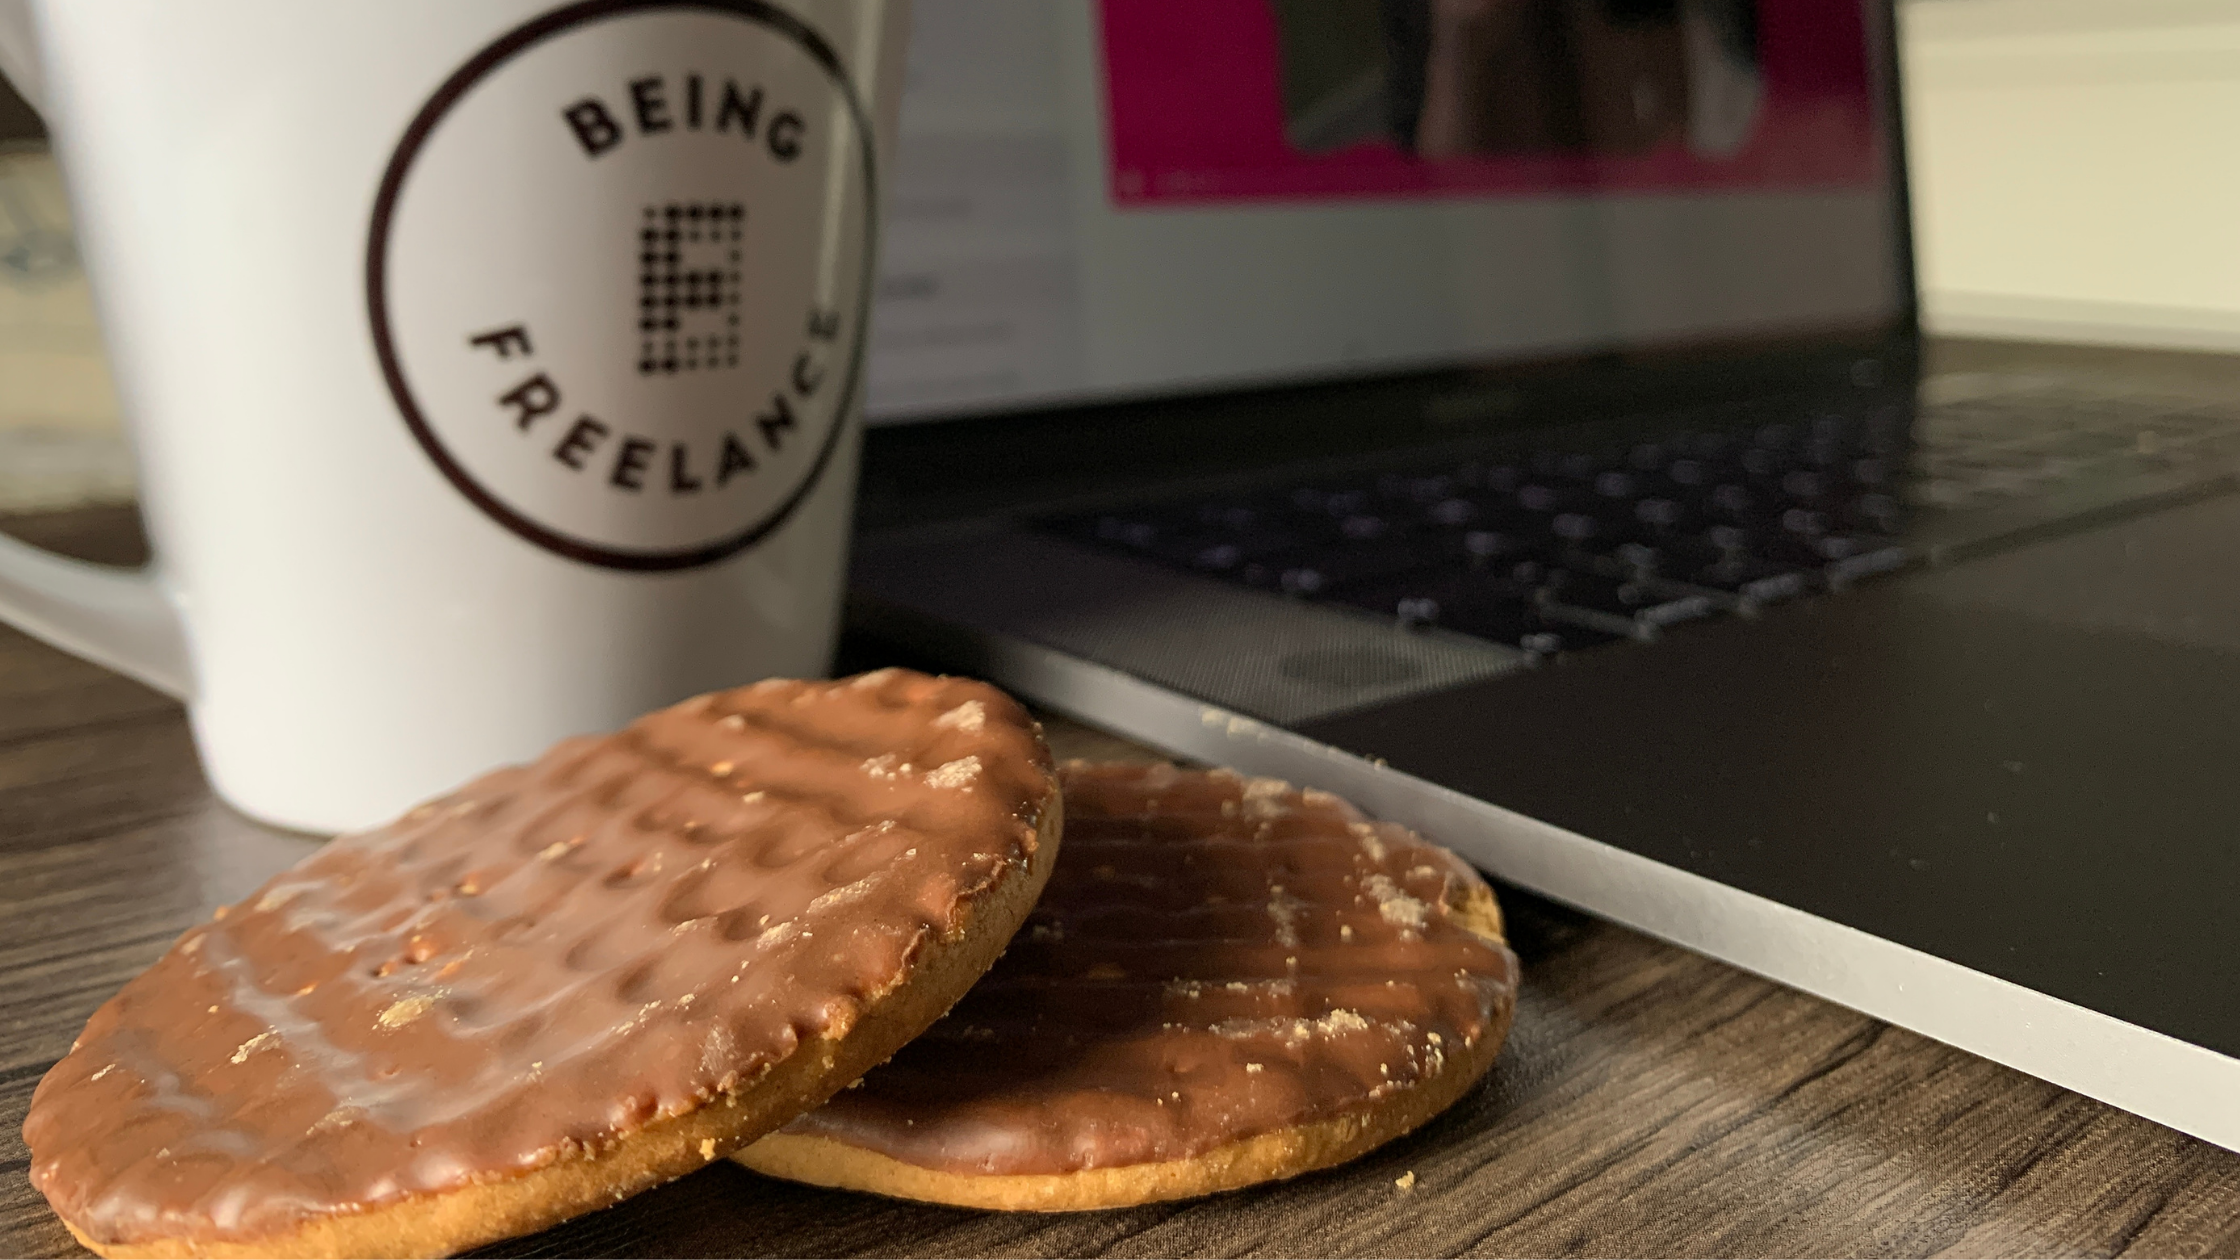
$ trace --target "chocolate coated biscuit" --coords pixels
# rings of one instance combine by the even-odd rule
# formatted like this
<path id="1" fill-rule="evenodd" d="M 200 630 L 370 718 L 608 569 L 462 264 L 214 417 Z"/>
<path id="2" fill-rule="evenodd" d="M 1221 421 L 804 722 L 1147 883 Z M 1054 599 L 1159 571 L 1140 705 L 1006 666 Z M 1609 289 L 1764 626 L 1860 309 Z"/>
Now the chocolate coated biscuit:
<path id="1" fill-rule="evenodd" d="M 1230 1189 L 1344 1162 L 1418 1125 L 1451 1103 L 1490 1067 L 1512 1015 L 1518 973 L 1490 890 L 1466 864 L 1397 825 L 1372 823 L 1333 795 L 1222 771 L 1075 763 L 1062 769 L 1068 814 L 1065 855 L 1011 950 L 943 1020 L 853 1087 L 734 1157 L 752 1169 L 812 1183 L 987 1209 L 1066 1210 L 1119 1206 Z"/>
<path id="2" fill-rule="evenodd" d="M 810 1108 L 929 1025 L 987 968 L 1033 903 L 1054 856 L 1060 811 L 1056 779 L 1035 725 L 1017 704 L 985 684 L 887 670 L 842 683 L 769 682 L 699 698 L 645 717 L 615 735 L 563 741 L 530 766 L 498 770 L 373 832 L 339 838 L 180 941 L 94 1015 L 75 1047 L 41 1082 L 25 1125 L 33 1181 L 83 1242 L 106 1255 L 440 1255 L 550 1224 L 697 1168 Z"/>

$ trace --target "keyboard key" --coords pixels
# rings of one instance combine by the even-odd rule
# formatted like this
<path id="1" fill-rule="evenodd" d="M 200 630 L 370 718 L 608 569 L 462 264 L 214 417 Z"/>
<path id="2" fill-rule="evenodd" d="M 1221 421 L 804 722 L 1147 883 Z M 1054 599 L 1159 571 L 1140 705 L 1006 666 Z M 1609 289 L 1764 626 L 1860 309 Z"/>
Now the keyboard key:
<path id="1" fill-rule="evenodd" d="M 1530 588 L 1490 579 L 1448 574 L 1364 584 L 1335 591 L 1330 598 L 1335 602 L 1391 618 L 1407 628 L 1429 626 L 1505 644 L 1543 655 L 1601 645 L 1624 636 L 1544 616 Z"/>
<path id="2" fill-rule="evenodd" d="M 1649 498 L 1638 501 L 1634 506 L 1634 515 L 1639 522 L 1653 529 L 1671 529 L 1680 525 L 1688 516 L 1688 510 L 1678 501 L 1665 498 Z"/>
<path id="3" fill-rule="evenodd" d="M 1905 566 L 1912 558 L 1908 550 L 1900 546 L 1886 546 L 1878 549 L 1863 551 L 1839 560 L 1827 566 L 1824 575 L 1831 589 L 1840 589 L 1850 583 L 1869 577 L 1894 571 Z"/>
<path id="4" fill-rule="evenodd" d="M 1449 497 L 1431 504 L 1424 514 L 1426 521 L 1435 526 L 1452 528 L 1467 525 L 1479 516 L 1478 506 L 1465 498 Z"/>
<path id="5" fill-rule="evenodd" d="M 1462 535 L 1462 550 L 1475 566 L 1482 567 L 1484 562 L 1500 557 L 1520 555 L 1529 550 L 1525 540 L 1517 535 L 1485 530 L 1472 530 Z"/>
<path id="6" fill-rule="evenodd" d="M 1633 622 L 1635 628 L 1627 632 L 1637 637 L 1653 637 L 1655 630 L 1708 616 L 1718 608 L 1702 594 L 1672 595 L 1670 588 L 1622 577 L 1567 568 L 1553 572 L 1542 589 L 1548 598 L 1574 609 L 1590 610 L 1614 619 L 1608 626 L 1614 630 L 1619 622 Z"/>
<path id="7" fill-rule="evenodd" d="M 1516 505 L 1529 512 L 1538 513 L 1553 513 L 1561 510 L 1575 497 L 1568 492 L 1543 484 L 1535 483 L 1520 487 L 1514 498 Z"/>
<path id="8" fill-rule="evenodd" d="M 1536 605 L 1538 611 L 1543 618 L 1564 627 L 1620 638 L 1648 641 L 1657 637 L 1659 630 L 1653 625 L 1601 610 L 1567 604 L 1543 591 Z"/>
<path id="9" fill-rule="evenodd" d="M 1668 569 L 1666 576 L 1691 585 L 1729 593 L 1747 605 L 1763 605 L 1785 601 L 1807 593 L 1815 585 L 1816 569 L 1781 564 L 1739 552 L 1725 552 L 1714 559 L 1677 565 Z"/>
<path id="10" fill-rule="evenodd" d="M 1308 549 L 1268 556 L 1242 566 L 1237 573 L 1246 583 L 1297 596 L 1314 596 L 1342 585 L 1395 576 L 1425 567 L 1425 558 L 1419 549 L 1402 539 L 1398 542 Z"/>
<path id="11" fill-rule="evenodd" d="M 1106 516 L 1097 519 L 1094 525 L 1095 537 L 1104 541 L 1138 549 L 1147 549 L 1158 539 L 1158 529 L 1149 522 L 1114 516 Z"/>
<path id="12" fill-rule="evenodd" d="M 1579 513 L 1563 513 L 1554 517 L 1550 523 L 1551 532 L 1557 537 L 1572 543 L 1582 543 L 1594 538 L 1601 529 L 1594 517 Z"/>

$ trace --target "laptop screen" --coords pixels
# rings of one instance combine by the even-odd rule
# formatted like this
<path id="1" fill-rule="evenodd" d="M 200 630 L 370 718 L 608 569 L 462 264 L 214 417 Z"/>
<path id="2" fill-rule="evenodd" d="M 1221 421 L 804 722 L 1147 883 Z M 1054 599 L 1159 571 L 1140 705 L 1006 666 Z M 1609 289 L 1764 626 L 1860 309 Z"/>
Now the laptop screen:
<path id="1" fill-rule="evenodd" d="M 1908 290 L 1877 49 L 1859 3 L 1833 0 L 918 0 L 877 295 L 867 400 L 872 423 L 896 423 L 1051 406 L 1666 347 L 1884 330 L 1903 320 Z"/>

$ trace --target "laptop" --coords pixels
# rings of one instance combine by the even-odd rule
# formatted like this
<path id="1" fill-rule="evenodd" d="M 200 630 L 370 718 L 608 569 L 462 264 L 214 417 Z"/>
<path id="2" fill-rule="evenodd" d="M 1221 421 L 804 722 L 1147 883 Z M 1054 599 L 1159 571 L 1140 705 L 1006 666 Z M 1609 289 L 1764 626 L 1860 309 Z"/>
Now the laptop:
<path id="1" fill-rule="evenodd" d="M 1525 0 L 1481 7 L 1430 0 L 920 0 L 878 295 L 850 623 L 908 658 L 990 677 L 1035 702 L 1182 756 L 1331 789 L 1457 849 L 1497 878 L 1968 1050 L 2240 1150 L 2240 915 L 2240 493 L 2240 393 L 2142 385 L 2093 371 L 1922 373 L 1890 7 L 1807 0 Z"/>

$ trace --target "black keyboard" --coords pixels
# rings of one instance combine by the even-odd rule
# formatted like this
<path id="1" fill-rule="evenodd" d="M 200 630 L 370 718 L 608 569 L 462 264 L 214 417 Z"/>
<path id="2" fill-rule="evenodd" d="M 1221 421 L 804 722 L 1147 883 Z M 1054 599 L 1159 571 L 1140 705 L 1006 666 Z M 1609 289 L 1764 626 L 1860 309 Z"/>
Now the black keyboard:
<path id="1" fill-rule="evenodd" d="M 1903 565 L 1901 476 L 1908 456 L 1903 425 L 1894 409 L 1880 413 L 1768 424 L 1743 432 L 1706 431 L 1594 455 L 1551 450 L 1511 460 L 1476 460 L 1052 519 L 1043 525 L 1077 540 L 1244 586 L 1512 645 L 1541 656 L 1625 640 L 1649 641 L 1685 624 L 1844 586 Z"/>
<path id="2" fill-rule="evenodd" d="M 1909 563 L 1906 520 L 1983 510 L 2066 483 L 2111 482 L 2240 467 L 2240 416 L 2226 400 L 2115 387 L 2092 380 L 1982 373 L 1931 378 L 1911 430 L 1895 407 L 1748 424 L 1741 410 L 1706 414 L 1701 431 L 1597 454 L 1561 450 L 1453 463 L 1047 520 L 1043 526 L 1084 542 L 1241 585 L 1512 645 L 1541 656 L 1621 641 L 1651 641 L 1682 625 L 1844 587 Z"/>

